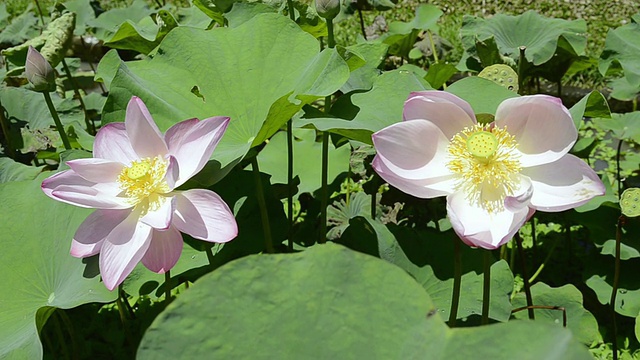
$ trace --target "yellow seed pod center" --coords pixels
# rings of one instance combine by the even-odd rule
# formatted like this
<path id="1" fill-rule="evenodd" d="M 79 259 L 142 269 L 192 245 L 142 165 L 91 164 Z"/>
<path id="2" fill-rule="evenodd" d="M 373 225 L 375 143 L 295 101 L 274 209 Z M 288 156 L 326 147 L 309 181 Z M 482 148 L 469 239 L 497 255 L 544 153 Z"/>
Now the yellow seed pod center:
<path id="1" fill-rule="evenodd" d="M 127 176 L 131 179 L 133 180 L 138 179 L 148 174 L 148 173 L 151 169 L 151 164 L 147 161 L 142 161 L 140 162 L 135 162 L 132 166 L 127 169 Z"/>
<path id="2" fill-rule="evenodd" d="M 494 134 L 490 132 L 486 131 L 479 131 L 471 134 L 467 139 L 467 148 L 470 153 L 476 157 L 481 158 L 487 158 L 494 154 L 498 147 L 498 140 Z"/>

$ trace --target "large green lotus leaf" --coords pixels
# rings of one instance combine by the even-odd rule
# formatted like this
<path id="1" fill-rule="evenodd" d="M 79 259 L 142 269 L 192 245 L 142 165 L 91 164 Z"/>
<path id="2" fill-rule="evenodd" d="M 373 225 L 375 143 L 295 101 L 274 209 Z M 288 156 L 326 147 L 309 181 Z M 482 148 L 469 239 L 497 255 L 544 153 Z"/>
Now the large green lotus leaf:
<path id="1" fill-rule="evenodd" d="M 448 87 L 446 91 L 454 94 L 468 102 L 476 114 L 495 114 L 499 104 L 506 99 L 519 96 L 514 92 L 489 80 L 473 76 L 464 78 L 454 83 Z"/>
<path id="2" fill-rule="evenodd" d="M 251 146 L 260 143 L 272 135 L 306 103 L 335 92 L 349 78 L 349 70 L 345 61 L 332 49 L 319 53 L 317 41 L 285 17 L 275 14 L 261 14 L 235 28 L 215 28 L 210 31 L 181 27 L 176 28 L 165 37 L 155 57 L 147 60 L 122 63 L 111 83 L 111 91 L 104 109 L 103 122 L 124 121 L 126 105 L 133 94 L 142 98 L 161 129 L 165 130 L 178 121 L 195 117 L 228 116 L 232 119 L 224 137 L 214 153 L 214 158 L 224 166 L 244 156 Z"/>
<path id="3" fill-rule="evenodd" d="M 34 181 L 11 182 L 0 185 L 0 216 L 2 220 L 0 234 L 2 249 L 0 253 L 0 268 L 3 290 L 0 295 L 0 358 L 8 357 L 12 358 L 37 359 L 42 357 L 42 346 L 38 337 L 36 322 L 36 312 L 43 307 L 71 308 L 90 302 L 108 302 L 116 299 L 116 294 L 109 292 L 84 262 L 69 255 L 71 240 L 77 228 L 90 212 L 86 209 L 81 209 L 52 200 L 43 194 L 40 185 L 45 176 L 41 175 Z"/>
<path id="4" fill-rule="evenodd" d="M 3 106 L 8 114 L 7 118 L 13 122 L 23 122 L 28 123 L 30 129 L 33 130 L 46 128 L 54 125 L 53 119 L 49 111 L 42 94 L 28 90 L 24 88 L 8 87 L 0 87 L 0 102 Z M 82 113 L 78 111 L 78 102 L 72 99 L 62 99 L 54 93 L 51 97 L 54 105 L 58 111 L 61 121 L 65 126 L 74 122 L 84 122 L 84 118 Z"/>
<path id="5" fill-rule="evenodd" d="M 109 40 L 103 43 L 111 48 L 137 51 L 143 54 L 148 54 L 159 45 L 163 38 L 174 28 L 179 25 L 171 13 L 165 10 L 160 10 L 155 17 L 155 22 L 150 15 L 143 18 L 137 24 L 130 21 L 126 21 L 122 23 L 116 32 Z"/>
<path id="6" fill-rule="evenodd" d="M 640 88 L 640 63 L 638 60 L 640 57 L 640 24 L 634 21 L 630 23 L 614 29 L 610 29 L 605 40 L 605 47 L 600 58 L 599 69 L 602 74 L 606 74 L 613 61 L 617 61 L 624 71 L 625 77 L 628 83 L 633 87 Z"/>
<path id="7" fill-rule="evenodd" d="M 622 315 L 635 318 L 640 314 L 640 281 L 636 275 L 638 267 L 640 266 L 640 259 L 633 258 L 625 261 L 621 261 L 620 279 L 618 287 L 618 292 L 616 296 L 615 311 Z M 588 263 L 590 265 L 585 271 L 584 277 L 586 285 L 595 292 L 600 303 L 606 305 L 610 303 L 612 287 L 614 263 L 614 258 L 610 256 L 599 256 Z"/>
<path id="8" fill-rule="evenodd" d="M 460 33 L 463 45 L 466 51 L 473 54 L 477 41 L 485 41 L 493 36 L 496 44 L 502 55 L 507 55 L 513 59 L 518 59 L 520 46 L 526 46 L 525 54 L 526 60 L 537 66 L 547 62 L 552 58 L 556 50 L 559 38 L 563 36 L 577 55 L 583 55 L 586 45 L 586 22 L 582 19 L 569 21 L 561 19 L 547 18 L 540 15 L 532 10 L 517 16 L 498 14 L 489 19 L 482 19 L 465 15 Z"/>
<path id="9" fill-rule="evenodd" d="M 10 24 L 0 31 L 0 43 L 19 44 L 36 36 L 39 34 L 38 27 L 38 18 L 30 11 L 25 11 L 23 14 L 13 19 Z"/>
<path id="10" fill-rule="evenodd" d="M 1 5 L 0 3 L 0 28 L 3 28 L 8 25 L 9 14 L 6 7 L 6 3 L 2 3 Z"/>
<path id="11" fill-rule="evenodd" d="M 0 183 L 4 183 L 13 181 L 32 180 L 42 171 L 43 167 L 38 167 L 30 166 L 20 163 L 16 162 L 10 158 L 1 157 L 0 160 Z"/>
<path id="12" fill-rule="evenodd" d="M 335 103 L 332 112 L 334 117 L 324 118 L 322 114 L 311 112 L 302 119 L 298 119 L 298 124 L 303 125 L 310 124 L 322 131 L 328 131 L 339 134 L 351 139 L 371 144 L 371 134 L 385 127 L 402 120 L 403 105 L 411 92 L 432 89 L 426 81 L 407 70 L 395 70 L 384 73 L 377 78 L 371 91 L 350 95 L 350 103 L 346 100 Z M 356 111 L 355 116 L 349 115 Z"/>
<path id="13" fill-rule="evenodd" d="M 636 142 L 640 142 L 640 111 L 636 111 L 623 114 L 612 113 L 610 119 L 594 119 L 594 121 L 598 121 L 598 126 L 605 130 L 611 131 L 614 137 L 621 140 L 632 140 Z"/>
<path id="14" fill-rule="evenodd" d="M 124 8 L 113 8 L 101 14 L 96 19 L 88 19 L 86 23 L 88 27 L 93 27 L 97 38 L 104 41 L 108 40 L 117 30 L 123 22 L 129 20 L 134 23 L 136 23 L 155 12 L 155 11 L 149 8 L 144 0 L 134 0 L 130 7 Z"/>
<path id="15" fill-rule="evenodd" d="M 321 187 L 321 172 L 322 146 L 321 142 L 316 142 L 316 131 L 311 129 L 295 129 L 293 133 L 294 137 L 294 174 L 300 177 L 299 193 L 312 192 Z M 287 184 L 287 165 L 283 155 L 287 153 L 287 138 L 285 132 L 279 132 L 271 138 L 268 144 L 260 153 L 258 158 L 261 171 L 272 175 L 272 183 Z M 349 146 L 345 146 L 335 149 L 332 144 L 328 144 L 330 148 L 328 163 L 328 182 L 332 183 L 338 175 L 348 170 L 351 150 Z"/>
<path id="16" fill-rule="evenodd" d="M 330 243 L 316 246 L 298 254 L 254 255 L 238 260 L 202 278 L 166 309 L 148 329 L 138 349 L 138 359 L 185 358 L 234 358 L 275 359 L 279 358 L 402 359 L 424 358 L 439 359 L 501 358 L 506 354 L 513 358 L 524 359 L 558 358 L 567 359 L 591 359 L 588 351 L 574 340 L 570 332 L 558 326 L 524 321 L 465 329 L 449 329 L 444 324 L 426 292 L 404 271 L 378 259 Z"/>
<path id="17" fill-rule="evenodd" d="M 415 278 L 431 296 L 442 317 L 449 318 L 453 285 L 453 241 L 459 241 L 451 231 L 441 233 L 434 230 L 420 231 L 399 226 L 384 225 L 378 221 L 372 221 L 368 218 L 359 218 L 355 220 L 367 221 L 365 226 L 360 225 L 358 234 L 364 239 L 373 237 L 377 244 L 380 257 L 402 268 Z M 480 315 L 482 310 L 483 258 L 481 252 L 462 245 L 462 267 L 461 294 L 457 318 L 462 319 L 474 315 Z M 500 321 L 507 321 L 511 313 L 510 295 L 513 289 L 513 275 L 505 261 L 498 261 L 491 266 L 491 294 L 489 314 L 490 318 Z M 350 227 L 355 225 L 353 220 Z"/>
<path id="18" fill-rule="evenodd" d="M 74 35 L 78 36 L 82 36 L 87 33 L 88 27 L 88 23 L 96 19 L 94 8 L 91 5 L 90 1 L 84 0 L 71 0 L 64 2 L 65 8 L 75 13 L 76 15 L 76 24 L 74 32 Z"/>
<path id="19" fill-rule="evenodd" d="M 603 341 L 599 332 L 597 320 L 589 311 L 584 308 L 582 293 L 574 286 L 570 284 L 557 288 L 553 288 L 544 283 L 536 283 L 531 287 L 531 291 L 534 305 L 551 306 L 563 307 L 566 311 L 567 321 L 567 328 L 572 331 L 576 339 L 586 345 L 590 345 L 595 341 Z M 551 323 L 561 325 L 563 322 L 563 312 L 560 310 L 534 309 L 536 321 L 547 321 Z M 513 300 L 513 305 L 514 309 L 526 306 L 527 305 L 524 293 L 518 293 Z M 527 309 L 514 313 L 515 318 L 523 319 L 527 318 L 528 314 Z"/>
<path id="20" fill-rule="evenodd" d="M 611 112 L 605 97 L 599 91 L 593 91 L 586 95 L 577 103 L 569 109 L 576 128 L 581 128 L 583 121 L 583 117 L 600 118 L 611 118 Z"/>
<path id="21" fill-rule="evenodd" d="M 375 81 L 382 71 L 377 68 L 385 58 L 388 48 L 387 44 L 379 43 L 362 43 L 349 46 L 346 49 L 351 52 L 356 54 L 361 58 L 365 60 L 365 65 L 352 71 L 349 79 L 345 85 L 340 89 L 344 94 L 356 90 L 369 90 L 372 88 Z"/>

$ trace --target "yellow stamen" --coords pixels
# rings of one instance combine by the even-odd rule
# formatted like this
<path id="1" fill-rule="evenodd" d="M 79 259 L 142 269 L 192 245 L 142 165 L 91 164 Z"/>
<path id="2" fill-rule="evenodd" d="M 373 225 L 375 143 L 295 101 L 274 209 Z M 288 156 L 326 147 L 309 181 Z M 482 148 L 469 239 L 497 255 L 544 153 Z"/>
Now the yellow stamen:
<path id="1" fill-rule="evenodd" d="M 470 128 L 466 128 L 454 136 L 449 145 L 448 151 L 451 159 L 447 165 L 457 179 L 456 190 L 462 190 L 471 203 L 484 209 L 491 213 L 503 211 L 505 197 L 512 195 L 519 184 L 519 174 L 521 167 L 518 154 L 515 150 L 517 145 L 514 137 L 506 131 L 506 128 L 499 128 L 478 124 Z"/>
<path id="2" fill-rule="evenodd" d="M 153 158 L 145 158 L 135 161 L 128 167 L 124 168 L 118 178 L 118 182 L 124 191 L 124 195 L 128 197 L 130 202 L 134 206 L 141 206 L 144 215 L 150 210 L 158 210 L 166 197 L 162 196 L 170 191 L 169 187 L 165 179 L 168 165 L 168 161 L 159 156 Z"/>

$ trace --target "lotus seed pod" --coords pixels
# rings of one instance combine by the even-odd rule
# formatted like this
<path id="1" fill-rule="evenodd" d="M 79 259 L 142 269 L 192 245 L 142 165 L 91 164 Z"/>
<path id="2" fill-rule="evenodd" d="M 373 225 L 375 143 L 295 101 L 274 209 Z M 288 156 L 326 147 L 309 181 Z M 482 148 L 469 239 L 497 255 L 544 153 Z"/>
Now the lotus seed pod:
<path id="1" fill-rule="evenodd" d="M 30 46 L 28 50 L 25 67 L 25 73 L 28 81 L 33 86 L 33 90 L 40 92 L 49 92 L 55 90 L 55 75 L 54 70 L 47 60 L 34 48 Z"/>
<path id="2" fill-rule="evenodd" d="M 319 16 L 327 20 L 331 20 L 335 18 L 340 12 L 340 0 L 316 0 L 316 10 Z"/>
<path id="3" fill-rule="evenodd" d="M 483 69 L 478 75 L 478 77 L 484 78 L 517 93 L 518 91 L 518 78 L 517 74 L 510 66 L 502 64 L 494 64 Z"/>
<path id="4" fill-rule="evenodd" d="M 621 210 L 624 215 L 628 217 L 635 217 L 640 216 L 640 188 L 630 188 L 625 190 L 622 194 L 621 198 L 620 203 Z"/>

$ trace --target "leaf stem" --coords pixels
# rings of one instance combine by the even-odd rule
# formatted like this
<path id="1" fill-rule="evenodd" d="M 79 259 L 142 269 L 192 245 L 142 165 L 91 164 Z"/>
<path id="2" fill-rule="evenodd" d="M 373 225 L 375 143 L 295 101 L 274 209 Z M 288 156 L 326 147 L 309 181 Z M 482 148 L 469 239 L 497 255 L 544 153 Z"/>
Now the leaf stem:
<path id="1" fill-rule="evenodd" d="M 165 299 L 165 303 L 167 306 L 170 302 L 171 298 L 171 288 L 170 284 L 171 280 L 170 270 L 167 270 L 164 275 L 165 275 Z"/>
<path id="2" fill-rule="evenodd" d="M 616 154 L 616 178 L 617 182 L 618 196 L 619 200 L 620 200 L 622 192 L 621 186 L 622 187 L 620 172 L 620 160 L 621 148 L 623 141 L 621 138 L 618 143 Z"/>
<path id="3" fill-rule="evenodd" d="M 6 142 L 6 145 L 7 151 L 11 158 L 15 158 L 15 153 L 10 140 L 9 126 L 10 124 L 5 116 L 5 110 L 1 103 L 0 104 L 0 126 Z"/>
<path id="4" fill-rule="evenodd" d="M 67 64 L 64 58 L 61 61 L 64 71 L 70 82 L 73 90 L 80 103 L 81 109 L 83 110 L 85 123 L 87 128 L 87 132 L 92 135 L 95 135 L 96 131 L 95 127 L 89 118 L 85 103 L 82 96 L 79 91 L 79 88 L 76 81 L 73 77 Z"/>
<path id="5" fill-rule="evenodd" d="M 287 5 L 290 19 L 295 22 L 295 10 L 294 5 L 292 0 L 287 0 Z"/>
<path id="6" fill-rule="evenodd" d="M 360 7 L 358 7 L 357 12 L 358 10 L 360 25 L 361 31 L 364 39 L 366 42 L 367 38 L 366 31 L 363 16 L 362 11 Z"/>
<path id="7" fill-rule="evenodd" d="M 322 135 L 322 169 L 321 182 L 322 186 L 321 197 L 321 203 L 320 236 L 319 243 L 326 243 L 327 224 L 327 220 L 328 192 L 328 152 L 329 136 L 329 132 L 325 131 Z M 327 99 L 330 104 L 330 95 Z M 330 105 L 325 104 L 325 109 Z"/>
<path id="8" fill-rule="evenodd" d="M 484 325 L 488 324 L 489 320 L 490 291 L 491 266 L 493 261 L 492 255 L 490 250 L 483 250 L 483 294 L 482 317 L 481 324 Z"/>
<path id="9" fill-rule="evenodd" d="M 60 120 L 57 112 L 53 104 L 50 96 L 48 92 L 44 90 L 43 94 L 49 110 L 53 118 L 55 125 L 60 136 L 64 146 L 66 150 L 70 150 L 71 146 L 69 140 Z"/>
<path id="10" fill-rule="evenodd" d="M 518 76 L 518 94 L 523 96 L 524 92 L 524 66 L 526 59 L 525 54 L 526 46 L 521 46 L 519 47 L 519 51 L 518 70 L 517 68 Z"/>
<path id="11" fill-rule="evenodd" d="M 264 193 L 257 157 L 253 157 L 251 161 L 253 171 L 256 184 L 256 193 L 259 206 L 260 210 L 261 218 L 263 229 L 265 242 L 265 246 L 267 253 L 274 253 L 274 249 L 271 234 L 270 226 Z"/>
<path id="12" fill-rule="evenodd" d="M 528 309 L 528 313 L 529 319 L 534 320 L 535 318 L 534 309 L 532 308 L 533 304 L 532 296 L 529 282 L 526 280 L 529 278 L 527 275 L 525 259 L 524 253 L 524 249 L 522 243 L 522 239 L 517 231 L 514 237 L 515 237 L 521 264 L 522 268 L 521 267 L 523 281 Z"/>
<path id="13" fill-rule="evenodd" d="M 293 144 L 292 121 L 290 118 L 287 123 L 287 182 L 288 186 L 287 195 L 287 213 L 288 223 L 287 240 L 288 238 L 287 247 L 289 252 L 293 252 L 293 189 L 293 175 L 294 161 Z M 292 0 L 287 0 L 288 11 L 290 19 L 295 22 L 295 8 Z"/>
<path id="14" fill-rule="evenodd" d="M 439 63 L 439 61 L 432 34 L 430 30 L 427 30 L 427 34 L 430 42 L 433 55 L 435 64 L 436 63 Z M 442 84 L 443 89 L 445 89 L 447 88 L 446 81 Z"/>
<path id="15" fill-rule="evenodd" d="M 451 306 L 448 324 L 451 328 L 455 327 L 456 323 L 459 304 L 461 285 L 462 268 L 461 251 L 461 240 L 456 236 L 453 241 L 454 241 L 454 279 Z"/>
<path id="16" fill-rule="evenodd" d="M 621 243 L 622 229 L 625 219 L 624 215 L 621 215 L 618 219 L 616 229 L 615 259 L 614 271 L 614 275 L 612 287 L 612 291 L 610 300 L 611 316 L 612 321 L 613 325 L 613 335 L 612 344 L 613 360 L 618 360 L 617 332 L 617 326 L 615 306 L 616 302 L 616 296 L 618 291 L 618 287 L 620 274 L 620 253 Z"/>

